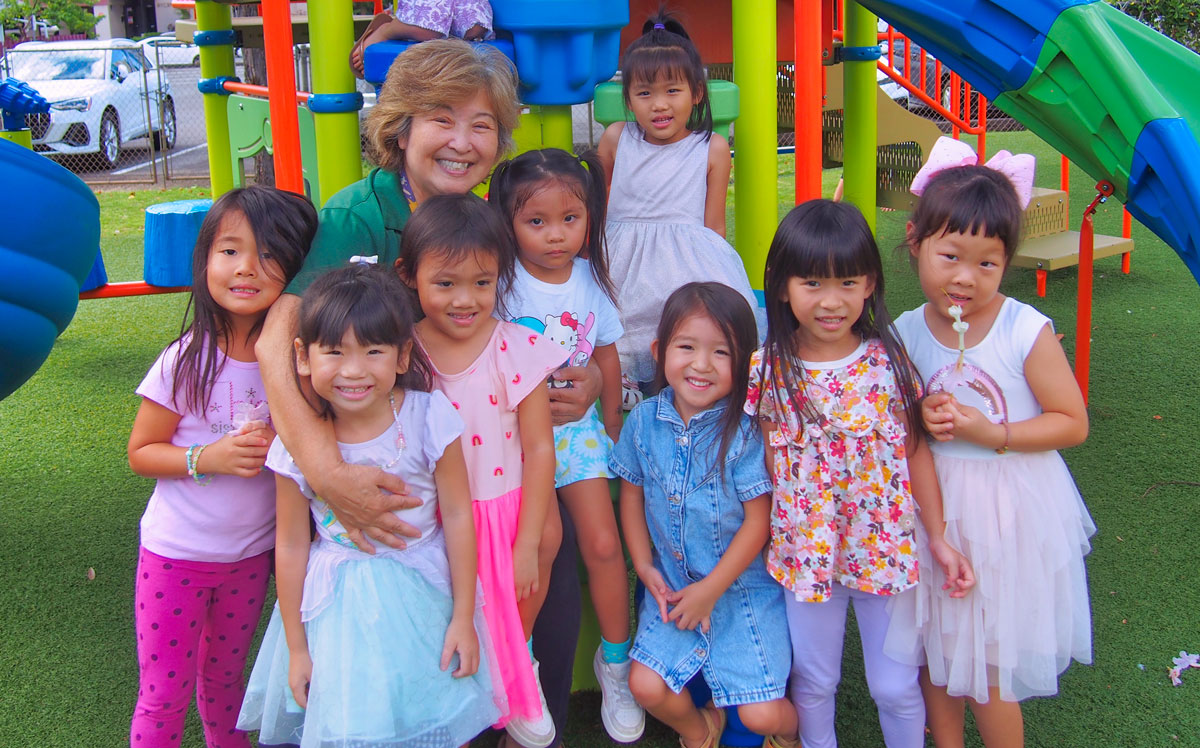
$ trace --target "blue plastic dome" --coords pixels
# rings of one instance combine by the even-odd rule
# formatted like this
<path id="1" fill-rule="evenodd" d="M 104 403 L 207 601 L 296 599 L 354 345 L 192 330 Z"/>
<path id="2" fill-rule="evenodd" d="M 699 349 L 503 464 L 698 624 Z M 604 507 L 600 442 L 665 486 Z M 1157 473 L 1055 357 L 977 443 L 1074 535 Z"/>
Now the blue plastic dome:
<path id="1" fill-rule="evenodd" d="M 77 176 L 45 157 L 0 138 L 0 183 L 8 186 L 0 203 L 0 384 L 0 399 L 6 397 L 33 375 L 48 356 L 58 335 L 66 329 L 76 310 L 81 287 L 96 259 L 100 233 L 99 206 L 95 195 Z"/>

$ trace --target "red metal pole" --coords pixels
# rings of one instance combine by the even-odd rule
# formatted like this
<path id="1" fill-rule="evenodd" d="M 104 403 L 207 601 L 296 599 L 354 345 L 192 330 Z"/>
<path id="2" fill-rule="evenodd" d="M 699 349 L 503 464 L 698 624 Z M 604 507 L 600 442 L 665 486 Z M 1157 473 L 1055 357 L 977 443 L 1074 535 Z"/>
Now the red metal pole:
<path id="1" fill-rule="evenodd" d="M 1069 168 L 1070 162 L 1066 156 L 1062 154 L 1060 165 L 1060 189 L 1067 194 L 1064 215 L 1064 230 L 1070 230 L 1070 218 L 1069 220 L 1070 207 L 1069 182 L 1070 184 Z"/>
<path id="2" fill-rule="evenodd" d="M 1131 238 L 1132 218 L 1127 208 L 1123 209 L 1123 225 L 1122 236 L 1127 239 Z M 1130 274 L 1130 252 L 1125 252 L 1122 256 L 1121 267 L 1124 274 Z"/>
<path id="3" fill-rule="evenodd" d="M 1102 181 L 1097 186 L 1097 195 L 1084 211 L 1080 234 L 1077 305 L 1075 368 L 1076 378 L 1086 404 L 1088 397 L 1088 388 L 1090 368 L 1090 355 L 1093 279 L 1094 243 L 1094 214 L 1097 206 L 1113 194 L 1114 188 L 1110 182 Z"/>
<path id="4" fill-rule="evenodd" d="M 290 1 L 286 0 L 265 0 L 262 4 L 263 27 L 268 87 L 271 91 L 269 106 L 274 153 L 276 187 L 305 195 L 301 163 L 293 48 Z"/>
<path id="5" fill-rule="evenodd" d="M 190 292 L 192 288 L 188 286 L 178 287 L 169 287 L 153 286 L 141 281 L 108 283 L 91 290 L 80 293 L 79 298 L 83 300 L 107 298 L 113 298 L 170 293 Z"/>
<path id="6" fill-rule="evenodd" d="M 794 5 L 795 57 L 795 112 L 794 117 L 795 139 L 795 204 L 821 197 L 822 181 L 822 120 L 823 102 L 822 29 L 823 23 L 822 0 L 798 0 Z"/>

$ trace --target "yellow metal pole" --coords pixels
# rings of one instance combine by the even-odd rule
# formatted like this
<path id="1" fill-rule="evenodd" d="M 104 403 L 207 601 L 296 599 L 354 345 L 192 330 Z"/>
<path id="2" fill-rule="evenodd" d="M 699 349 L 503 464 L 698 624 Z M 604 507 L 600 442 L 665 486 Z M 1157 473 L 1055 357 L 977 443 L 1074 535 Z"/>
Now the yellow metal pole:
<path id="1" fill-rule="evenodd" d="M 308 3 L 310 37 L 312 42 L 312 73 L 313 92 L 320 95 L 354 95 L 355 81 L 347 60 L 354 41 L 353 10 L 351 0 L 320 0 Z M 326 200 L 342 188 L 363 178 L 360 145 L 358 111 L 318 112 L 314 110 L 318 178 L 322 200 Z"/>
<path id="2" fill-rule="evenodd" d="M 228 96 L 217 93 L 204 93 L 203 104 L 210 178 L 214 199 L 233 188 L 233 183 L 230 139 L 227 114 Z M 213 46 L 201 46 L 199 50 L 201 80 L 235 76 L 233 49 L 231 45 L 221 44 Z M 198 31 L 232 31 L 232 17 L 230 6 L 209 0 L 197 0 L 195 8 Z"/>
<path id="3" fill-rule="evenodd" d="M 778 221 L 777 158 L 776 28 L 776 3 L 772 0 L 736 0 L 732 6 L 734 75 L 739 90 L 740 114 L 734 127 L 734 172 L 736 176 L 735 225 L 735 247 L 743 260 L 752 286 L 761 288 L 766 255 Z"/>
<path id="4" fill-rule="evenodd" d="M 852 0 L 845 0 L 845 37 L 846 59 L 844 65 L 844 199 L 860 208 L 873 233 L 876 226 L 877 117 L 878 113 L 876 72 L 877 60 L 856 56 L 852 50 L 877 46 L 877 16 Z"/>

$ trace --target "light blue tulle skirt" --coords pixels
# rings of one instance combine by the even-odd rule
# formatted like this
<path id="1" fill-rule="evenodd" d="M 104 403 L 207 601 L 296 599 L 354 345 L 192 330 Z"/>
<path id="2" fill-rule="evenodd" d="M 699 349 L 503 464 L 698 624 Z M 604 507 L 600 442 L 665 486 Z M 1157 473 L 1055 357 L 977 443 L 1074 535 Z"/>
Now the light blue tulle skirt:
<path id="1" fill-rule="evenodd" d="M 330 554 L 328 542 L 314 544 L 310 558 L 303 613 L 313 667 L 307 709 L 301 711 L 292 699 L 288 681 L 289 659 L 283 623 L 276 605 L 261 646 L 238 720 L 239 729 L 258 730 L 261 744 L 298 744 L 304 748 L 358 748 L 368 746 L 391 748 L 458 748 L 500 718 L 504 699 L 496 696 L 487 652 L 491 649 L 478 607 L 475 619 L 481 642 L 480 670 L 473 676 L 455 679 L 450 673 L 458 666 L 457 657 L 446 671 L 440 669 L 441 652 L 452 609 L 444 545 L 439 532 L 433 544 L 373 556 L 339 549 Z M 320 604 L 311 606 L 314 591 Z"/>

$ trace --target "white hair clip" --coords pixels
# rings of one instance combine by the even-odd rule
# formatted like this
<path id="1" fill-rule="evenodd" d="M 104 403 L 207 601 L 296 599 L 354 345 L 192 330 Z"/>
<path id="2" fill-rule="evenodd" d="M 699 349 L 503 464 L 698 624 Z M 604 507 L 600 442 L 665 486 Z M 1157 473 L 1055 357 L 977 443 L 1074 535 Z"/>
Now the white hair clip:
<path id="1" fill-rule="evenodd" d="M 374 265 L 378 264 L 378 255 L 364 256 L 354 255 L 349 260 L 350 264 L 370 265 Z"/>

